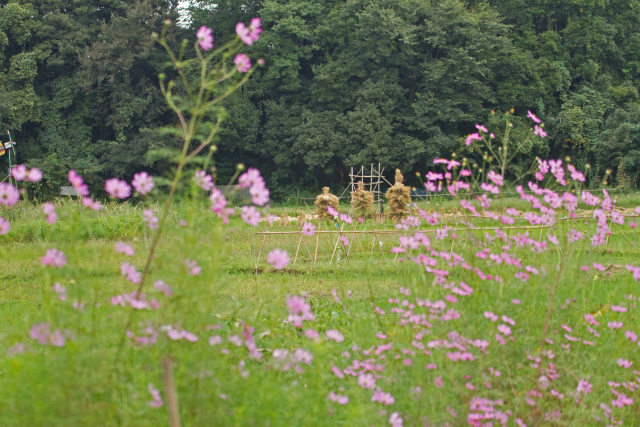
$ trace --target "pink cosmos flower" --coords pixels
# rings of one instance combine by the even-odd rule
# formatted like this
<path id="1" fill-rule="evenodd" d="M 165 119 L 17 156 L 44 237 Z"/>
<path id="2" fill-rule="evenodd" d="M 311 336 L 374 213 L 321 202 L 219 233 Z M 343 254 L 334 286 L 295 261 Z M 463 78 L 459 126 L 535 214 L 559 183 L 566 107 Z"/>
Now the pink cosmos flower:
<path id="1" fill-rule="evenodd" d="M 0 218 L 0 235 L 4 235 L 8 233 L 10 230 L 10 224 L 5 218 L 1 217 Z"/>
<path id="2" fill-rule="evenodd" d="M 148 383 L 148 390 L 151 395 L 152 399 L 152 400 L 148 402 L 148 405 L 153 408 L 157 408 L 162 406 L 163 404 L 163 400 L 161 396 L 159 390 L 155 389 L 152 383 Z"/>
<path id="3" fill-rule="evenodd" d="M 0 205 L 11 206 L 15 205 L 19 199 L 20 194 L 18 190 L 14 187 L 8 183 L 0 182 Z"/>
<path id="4" fill-rule="evenodd" d="M 547 134 L 541 126 L 535 125 L 534 128 L 534 134 L 540 136 L 541 138 L 545 138 L 547 135 Z"/>
<path id="5" fill-rule="evenodd" d="M 66 287 L 62 285 L 58 282 L 56 282 L 52 287 L 52 289 L 58 296 L 61 301 L 65 301 L 67 299 L 66 288 Z"/>
<path id="6" fill-rule="evenodd" d="M 244 23 L 240 22 L 236 24 L 236 32 L 244 44 L 249 45 L 249 46 L 259 39 L 260 35 L 262 31 L 261 26 L 261 18 L 256 17 L 251 20 L 249 27 L 247 27 Z"/>
<path id="7" fill-rule="evenodd" d="M 482 138 L 477 132 L 468 135 L 465 140 L 465 144 L 466 146 L 470 146 L 474 140 L 482 140 Z"/>
<path id="8" fill-rule="evenodd" d="M 585 182 L 585 178 L 584 174 L 576 169 L 573 165 L 569 164 L 567 166 L 571 176 L 571 179 L 581 182 Z"/>
<path id="9" fill-rule="evenodd" d="M 255 206 L 243 206 L 241 210 L 241 217 L 244 222 L 248 224 L 253 226 L 257 226 L 261 218 L 259 211 L 257 210 Z"/>
<path id="10" fill-rule="evenodd" d="M 131 193 L 131 188 L 128 183 L 124 181 L 117 178 L 110 178 L 105 183 L 105 191 L 112 197 L 121 199 L 125 199 L 129 197 Z"/>
<path id="11" fill-rule="evenodd" d="M 371 399 L 372 402 L 378 402 L 384 405 L 392 405 L 395 401 L 395 400 L 391 394 L 383 392 L 382 390 L 376 390 L 373 394 L 373 395 Z"/>
<path id="12" fill-rule="evenodd" d="M 492 170 L 487 174 L 488 179 L 492 181 L 495 185 L 499 186 L 503 186 L 504 182 L 503 177 L 499 174 Z"/>
<path id="13" fill-rule="evenodd" d="M 131 283 L 135 284 L 139 284 L 142 279 L 142 274 L 137 271 L 135 267 L 127 262 L 121 263 L 121 275 L 126 277 Z"/>
<path id="14" fill-rule="evenodd" d="M 297 296 L 291 296 L 293 297 L 288 297 L 286 302 L 289 313 L 296 315 L 310 310 L 310 306 L 303 297 Z"/>
<path id="15" fill-rule="evenodd" d="M 638 335 L 632 331 L 626 331 L 625 334 L 625 338 L 633 342 L 636 342 L 638 339 Z"/>
<path id="16" fill-rule="evenodd" d="M 48 342 L 48 338 L 50 333 L 50 325 L 47 323 L 37 324 L 33 325 L 29 332 L 30 337 L 36 340 L 42 344 L 46 344 Z"/>
<path id="17" fill-rule="evenodd" d="M 196 335 L 190 332 L 183 329 L 177 329 L 170 325 L 163 328 L 167 331 L 167 335 L 170 339 L 175 341 L 183 339 L 190 342 L 196 342 L 200 339 Z"/>
<path id="18" fill-rule="evenodd" d="M 228 202 L 223 194 L 220 189 L 213 187 L 210 196 L 210 200 L 211 204 L 210 209 L 214 212 L 218 213 L 222 211 L 226 207 Z"/>
<path id="19" fill-rule="evenodd" d="M 286 251 L 279 249 L 275 249 L 268 253 L 268 263 L 278 270 L 281 270 L 289 264 L 290 260 L 288 253 Z"/>
<path id="20" fill-rule="evenodd" d="M 313 341 L 318 342 L 320 341 L 320 337 L 318 332 L 312 329 L 306 329 L 305 332 L 305 336 L 309 339 Z"/>
<path id="21" fill-rule="evenodd" d="M 305 364 L 310 365 L 313 359 L 313 355 L 308 351 L 300 348 L 295 351 L 292 356 L 292 360 L 296 363 Z"/>
<path id="22" fill-rule="evenodd" d="M 212 34 L 212 29 L 206 26 L 201 26 L 197 32 L 196 35 L 200 48 L 206 51 L 213 48 L 214 38 Z"/>
<path id="23" fill-rule="evenodd" d="M 337 342 L 343 342 L 344 340 L 344 335 L 337 330 L 326 330 L 326 335 L 328 339 Z"/>
<path id="24" fill-rule="evenodd" d="M 347 246 L 349 245 L 349 241 L 347 237 L 341 234 L 340 239 L 343 246 Z"/>
<path id="25" fill-rule="evenodd" d="M 199 187 L 206 191 L 211 191 L 214 186 L 212 177 L 203 170 L 199 170 L 195 172 L 193 180 Z"/>
<path id="26" fill-rule="evenodd" d="M 49 343 L 54 346 L 58 347 L 62 347 L 64 346 L 66 341 L 66 337 L 63 334 L 59 329 L 57 329 L 50 335 L 49 339 Z"/>
<path id="27" fill-rule="evenodd" d="M 621 367 L 625 368 L 629 368 L 632 366 L 632 362 L 628 360 L 620 358 L 617 360 L 617 364 Z"/>
<path id="28" fill-rule="evenodd" d="M 50 224 L 54 224 L 57 220 L 57 214 L 55 210 L 55 206 L 51 203 L 50 202 L 46 202 L 43 206 L 43 210 L 44 212 L 47 216 L 47 220 Z"/>
<path id="29" fill-rule="evenodd" d="M 327 209 L 327 213 L 333 217 L 335 218 L 336 217 L 340 214 L 339 213 L 336 209 L 331 206 L 328 206 Z"/>
<path id="30" fill-rule="evenodd" d="M 498 316 L 492 312 L 486 311 L 482 314 L 484 314 L 484 317 L 492 321 L 492 322 L 496 322 L 498 320 Z"/>
<path id="31" fill-rule="evenodd" d="M 316 228 L 312 223 L 307 222 L 305 223 L 304 223 L 302 227 L 302 231 L 303 235 L 308 236 L 312 236 L 315 234 Z"/>
<path id="32" fill-rule="evenodd" d="M 152 177 L 146 172 L 145 171 L 134 174 L 132 182 L 132 186 L 134 187 L 136 191 L 142 195 L 144 195 L 151 191 L 154 187 L 154 182 Z"/>
<path id="33" fill-rule="evenodd" d="M 47 323 L 40 323 L 42 324 L 37 324 L 32 327 L 29 332 L 31 338 L 36 340 L 44 345 L 49 344 L 59 347 L 64 347 L 66 340 L 66 338 L 62 332 L 58 329 L 52 333 L 50 329 L 50 325 Z"/>
<path id="34" fill-rule="evenodd" d="M 339 404 L 341 405 L 345 405 L 349 402 L 349 398 L 346 396 L 337 394 L 332 391 L 328 396 L 329 400 Z"/>
<path id="35" fill-rule="evenodd" d="M 197 263 L 195 260 L 187 259 L 185 259 L 185 264 L 188 273 L 195 276 L 200 274 L 202 269 L 201 268 Z"/>
<path id="36" fill-rule="evenodd" d="M 611 321 L 612 322 L 608 322 L 607 325 L 610 329 L 618 329 L 622 328 L 623 324 L 623 322 Z"/>
<path id="37" fill-rule="evenodd" d="M 477 130 L 482 131 L 480 132 L 488 133 L 488 129 L 483 125 L 479 124 L 476 124 L 475 126 Z"/>
<path id="38" fill-rule="evenodd" d="M 541 122 L 541 120 L 537 117 L 529 110 L 527 112 L 527 117 L 533 120 L 535 123 L 540 124 Z"/>
<path id="39" fill-rule="evenodd" d="M 10 347 L 7 351 L 7 356 L 11 357 L 12 356 L 25 353 L 26 351 L 26 347 L 24 343 L 19 342 Z"/>
<path id="40" fill-rule="evenodd" d="M 269 196 L 270 192 L 264 185 L 260 186 L 252 186 L 249 190 L 250 195 L 252 196 L 252 201 L 255 205 L 262 206 L 266 204 L 269 200 Z"/>
<path id="41" fill-rule="evenodd" d="M 121 242 L 116 242 L 115 245 L 115 251 L 130 256 L 134 256 L 135 254 L 135 250 L 129 245 L 125 243 Z"/>
<path id="42" fill-rule="evenodd" d="M 371 374 L 367 373 L 361 373 L 358 377 L 358 385 L 363 388 L 368 389 L 373 389 L 375 386 L 376 381 L 375 377 Z"/>
<path id="43" fill-rule="evenodd" d="M 241 53 L 236 55 L 234 59 L 234 64 L 236 67 L 237 71 L 241 73 L 245 73 L 249 71 L 251 67 L 251 63 L 249 57 L 246 55 Z"/>
<path id="44" fill-rule="evenodd" d="M 86 207 L 96 211 L 100 210 L 102 207 L 101 203 L 97 201 L 92 200 L 90 197 L 82 197 L 82 204 Z"/>
<path id="45" fill-rule="evenodd" d="M 393 412 L 390 416 L 388 421 L 391 426 L 392 427 L 403 427 L 404 423 L 400 413 L 396 412 Z"/>
<path id="46" fill-rule="evenodd" d="M 11 176 L 17 181 L 21 181 L 25 180 L 27 173 L 27 169 L 25 165 L 21 164 L 22 165 L 17 165 L 12 168 L 11 169 Z"/>
<path id="47" fill-rule="evenodd" d="M 501 333 L 506 336 L 512 335 L 511 334 L 512 332 L 510 327 L 506 325 L 502 324 L 497 327 L 500 333 Z"/>
<path id="48" fill-rule="evenodd" d="M 249 168 L 246 172 L 239 176 L 238 181 L 238 188 L 242 189 L 243 188 L 251 188 L 249 187 L 264 185 L 264 180 L 260 173 L 257 169 L 253 168 Z"/>
<path id="49" fill-rule="evenodd" d="M 33 183 L 38 182 L 42 179 L 43 175 L 42 171 L 40 169 L 36 168 L 31 168 L 27 173 L 26 179 L 31 182 Z"/>
<path id="50" fill-rule="evenodd" d="M 143 212 L 143 219 L 146 224 L 149 228 L 150 229 L 157 229 L 159 225 L 159 222 L 153 211 L 154 210 L 146 209 Z"/>
<path id="51" fill-rule="evenodd" d="M 68 174 L 68 179 L 73 187 L 80 195 L 85 197 L 89 195 L 89 191 L 88 187 L 84 182 L 81 176 L 77 174 L 75 170 L 70 170 Z"/>
<path id="52" fill-rule="evenodd" d="M 49 249 L 46 253 L 41 259 L 41 264 L 46 266 L 46 265 L 54 267 L 63 267 L 67 262 L 66 258 L 63 252 L 56 249 Z"/>
<path id="53" fill-rule="evenodd" d="M 593 388 L 590 382 L 586 380 L 580 379 L 576 390 L 578 392 L 576 393 L 588 394 L 592 392 Z"/>
<path id="54" fill-rule="evenodd" d="M 487 183 L 481 183 L 481 188 L 485 191 L 494 194 L 499 194 L 500 191 L 498 186 Z"/>
<path id="55" fill-rule="evenodd" d="M 136 291 L 114 296 L 111 299 L 111 305 L 118 305 L 124 307 L 128 305 L 137 310 L 158 309 L 158 304 L 157 300 L 153 299 L 148 301 L 146 295 L 142 293 L 138 295 Z"/>
<path id="56" fill-rule="evenodd" d="M 168 284 L 161 280 L 157 280 L 159 281 L 154 282 L 154 285 L 155 289 L 163 293 L 168 297 L 173 295 L 173 292 L 171 288 Z"/>

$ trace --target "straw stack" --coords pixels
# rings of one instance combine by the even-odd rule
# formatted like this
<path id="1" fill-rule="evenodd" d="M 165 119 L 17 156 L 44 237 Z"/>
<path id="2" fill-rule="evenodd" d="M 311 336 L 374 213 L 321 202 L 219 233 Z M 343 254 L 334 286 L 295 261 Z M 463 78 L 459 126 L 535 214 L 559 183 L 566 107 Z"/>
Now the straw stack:
<path id="1" fill-rule="evenodd" d="M 373 203 L 374 199 L 373 193 L 364 189 L 364 185 L 363 181 L 359 181 L 357 189 L 351 193 L 351 204 L 353 209 L 353 213 L 355 218 L 368 218 L 373 217 L 374 213 Z"/>
<path id="2" fill-rule="evenodd" d="M 330 217 L 327 212 L 327 207 L 331 206 L 338 211 L 339 201 L 338 197 L 334 195 L 329 192 L 329 187 L 323 187 L 323 193 L 317 196 L 314 202 L 317 211 L 318 219 L 329 219 Z"/>
<path id="3" fill-rule="evenodd" d="M 283 213 L 280 215 L 279 224 L 280 226 L 284 226 L 285 227 L 290 225 L 290 222 L 289 217 L 287 213 Z"/>
<path id="4" fill-rule="evenodd" d="M 403 177 L 399 169 L 396 169 L 395 180 L 395 184 L 389 188 L 385 196 L 389 205 L 388 217 L 395 221 L 398 221 L 406 216 L 408 212 L 408 208 L 411 202 L 410 191 L 410 187 L 403 185 Z"/>

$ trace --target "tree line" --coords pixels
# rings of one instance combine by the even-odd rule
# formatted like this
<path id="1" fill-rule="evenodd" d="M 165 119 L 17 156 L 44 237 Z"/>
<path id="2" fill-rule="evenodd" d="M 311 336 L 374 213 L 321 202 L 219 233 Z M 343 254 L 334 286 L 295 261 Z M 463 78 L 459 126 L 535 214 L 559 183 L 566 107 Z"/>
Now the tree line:
<path id="1" fill-rule="evenodd" d="M 295 187 L 312 189 L 344 183 L 349 166 L 381 162 L 389 171 L 398 166 L 410 177 L 412 171 L 427 171 L 433 159 L 460 149 L 477 122 L 500 125 L 504 112 L 513 109 L 509 117 L 517 129 L 525 126 L 527 109 L 544 119 L 548 138 L 522 147 L 523 156 L 570 157 L 580 167 L 591 164 L 591 182 L 597 182 L 610 169 L 617 184 L 635 187 L 640 177 L 640 0 L 320 0 L 205 0 L 190 7 L 191 25 L 170 25 L 168 38 L 178 46 L 185 37 L 191 44 L 200 25 L 213 27 L 216 46 L 235 36 L 234 25 L 259 15 L 264 31 L 260 40 L 245 50 L 253 59 L 265 58 L 266 63 L 249 82 L 225 101 L 226 118 L 216 138 L 215 166 L 219 181 L 231 177 L 238 162 L 261 169 L 276 199 Z M 19 162 L 43 169 L 45 176 L 37 191 L 43 196 L 55 194 L 70 168 L 79 171 L 95 189 L 111 176 L 127 178 L 144 169 L 160 177 L 169 174 L 175 149 L 180 145 L 163 127 L 176 125 L 159 89 L 158 74 L 173 75 L 164 50 L 150 37 L 168 19 L 178 22 L 177 2 L 160 0 L 9 0 L 0 9 L 0 133 L 10 129 L 17 144 Z M 6 168 L 6 157 L 0 157 L 0 167 Z"/>

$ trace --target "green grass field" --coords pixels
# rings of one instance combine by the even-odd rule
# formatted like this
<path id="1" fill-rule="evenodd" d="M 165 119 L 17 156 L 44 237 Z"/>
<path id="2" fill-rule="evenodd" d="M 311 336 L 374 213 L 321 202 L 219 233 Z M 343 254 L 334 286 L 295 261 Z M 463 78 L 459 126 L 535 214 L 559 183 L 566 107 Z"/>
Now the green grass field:
<path id="1" fill-rule="evenodd" d="M 173 212 L 143 292 L 158 301 L 158 308 L 137 310 L 112 304 L 112 297 L 136 290 L 119 271 L 125 261 L 142 270 L 151 235 L 142 220 L 142 206 L 109 204 L 100 212 L 87 211 L 71 200 L 57 201 L 58 223 L 48 225 L 40 207 L 22 203 L 0 213 L 12 223 L 12 231 L 0 238 L 0 320 L 0 417 L 2 426 L 97 425 L 154 426 L 168 424 L 169 395 L 175 390 L 182 425 L 360 426 L 385 425 L 401 416 L 405 425 L 473 425 L 477 413 L 486 423 L 516 425 L 516 418 L 526 425 L 605 425 L 620 419 L 624 425 L 640 425 L 640 348 L 627 332 L 640 335 L 638 309 L 640 286 L 624 266 L 640 264 L 637 232 L 627 224 L 614 227 L 607 244 L 593 249 L 587 239 L 568 244 L 564 236 L 572 227 L 592 234 L 593 220 L 560 221 L 551 229 L 531 229 L 530 238 L 543 241 L 551 231 L 561 242 L 539 253 L 512 245 L 505 252 L 540 271 L 525 282 L 513 276 L 519 269 L 475 257 L 486 246 L 499 255 L 507 241 L 486 242 L 488 230 L 459 230 L 456 238 L 437 239 L 431 226 L 422 225 L 438 261 L 437 268 L 450 271 L 444 280 L 434 284 L 434 275 L 407 259 L 414 255 L 390 253 L 399 235 L 349 237 L 351 247 L 339 245 L 330 263 L 337 235 L 303 237 L 297 262 L 278 272 L 265 261 L 269 249 L 285 248 L 293 259 L 300 235 L 256 235 L 256 231 L 293 231 L 297 225 L 251 228 L 236 217 L 226 227 L 200 202 L 181 202 Z M 302 329 L 287 323 L 287 296 L 303 296 L 309 303 L 316 321 L 306 320 Z M 46 323 L 66 337 L 64 347 L 41 343 L 29 336 L 32 326 Z M 52 247 L 65 252 L 68 263 L 62 268 L 44 267 L 39 260 Z M 457 254 L 484 274 L 502 277 L 503 281 L 481 280 L 475 271 L 448 265 L 447 255 Z M 444 225 L 460 229 L 472 222 L 478 226 L 495 227 L 493 222 L 452 215 L 443 217 Z M 198 341 L 170 340 L 166 326 L 196 334 Z M 138 345 L 125 332 L 141 337 L 147 327 L 158 337 L 153 345 Z M 394 230 L 393 225 L 365 223 L 344 230 Z M 441 201 L 422 208 L 452 213 L 454 202 Z M 131 258 L 113 249 L 117 241 L 128 243 L 137 251 Z M 525 206 L 517 199 L 496 201 L 493 210 Z M 153 289 L 155 280 L 164 280 L 174 290 L 171 297 Z M 164 405 L 152 408 L 149 383 L 159 390 Z M 196 260 L 203 272 L 196 276 L 187 273 L 184 259 Z M 640 203 L 639 196 L 619 197 L 618 206 L 633 207 Z M 284 206 L 271 211 L 297 216 L 302 207 Z M 163 363 L 171 365 L 175 389 L 168 388 Z M 66 287 L 66 299 L 62 301 L 52 288 L 56 282 Z M 325 335 L 330 330 L 340 331 L 345 341 L 334 342 Z M 466 296 L 455 292 L 462 281 L 474 290 Z M 581 379 L 593 385 L 590 393 L 576 391 Z M 332 393 L 349 398 L 344 405 L 327 398 Z M 584 314 L 592 314 L 599 326 L 587 324 Z M 544 346 L 542 340 L 548 311 L 550 320 Z M 316 340 L 304 334 L 308 328 L 320 334 Z M 618 358 L 632 362 L 630 369 L 619 366 Z M 605 273 L 594 269 L 593 262 L 604 264 Z M 493 323 L 484 313 L 493 312 L 499 319 Z M 473 360 L 457 360 L 461 354 L 472 355 Z M 506 240 L 520 231 L 508 229 Z M 323 229 L 336 229 L 333 224 L 323 223 Z M 424 248 L 414 252 L 433 256 Z"/>

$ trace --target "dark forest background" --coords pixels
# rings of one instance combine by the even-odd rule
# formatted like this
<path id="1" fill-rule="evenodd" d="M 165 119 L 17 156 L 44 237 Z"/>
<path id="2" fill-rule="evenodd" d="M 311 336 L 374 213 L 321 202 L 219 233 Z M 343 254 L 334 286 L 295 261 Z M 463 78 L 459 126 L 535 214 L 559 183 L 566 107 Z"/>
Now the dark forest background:
<path id="1" fill-rule="evenodd" d="M 239 161 L 261 169 L 276 199 L 293 190 L 343 184 L 349 167 L 378 161 L 389 170 L 399 166 L 407 175 L 428 169 L 433 159 L 459 149 L 476 122 L 501 125 L 504 112 L 513 108 L 512 122 L 523 128 L 529 108 L 544 120 L 549 138 L 526 149 L 521 156 L 570 157 L 577 166 L 592 165 L 590 177 L 594 183 L 610 168 L 616 184 L 636 188 L 640 175 L 640 0 L 503 0 L 479 1 L 441 0 L 217 0 L 201 2 L 191 10 L 193 21 L 189 28 L 170 26 L 169 39 L 177 45 L 184 37 L 193 42 L 198 26 L 212 26 L 218 47 L 233 36 L 236 22 L 261 16 L 264 30 L 261 40 L 245 50 L 254 60 L 263 56 L 267 64 L 224 104 L 228 114 L 217 139 L 216 166 L 220 181 L 230 177 Z M 19 162 L 43 169 L 45 178 L 36 190 L 41 197 L 56 195 L 70 168 L 76 169 L 97 190 L 109 176 L 128 178 L 142 169 L 158 176 L 171 174 L 171 151 L 180 144 L 157 129 L 175 124 L 159 90 L 158 73 L 172 73 L 165 51 L 151 39 L 151 33 L 160 30 L 165 19 L 178 20 L 177 2 L 156 0 L 18 0 L 0 2 L 0 133 L 10 130 L 17 144 Z M 0 156 L 0 168 L 5 169 L 8 158 Z"/>

